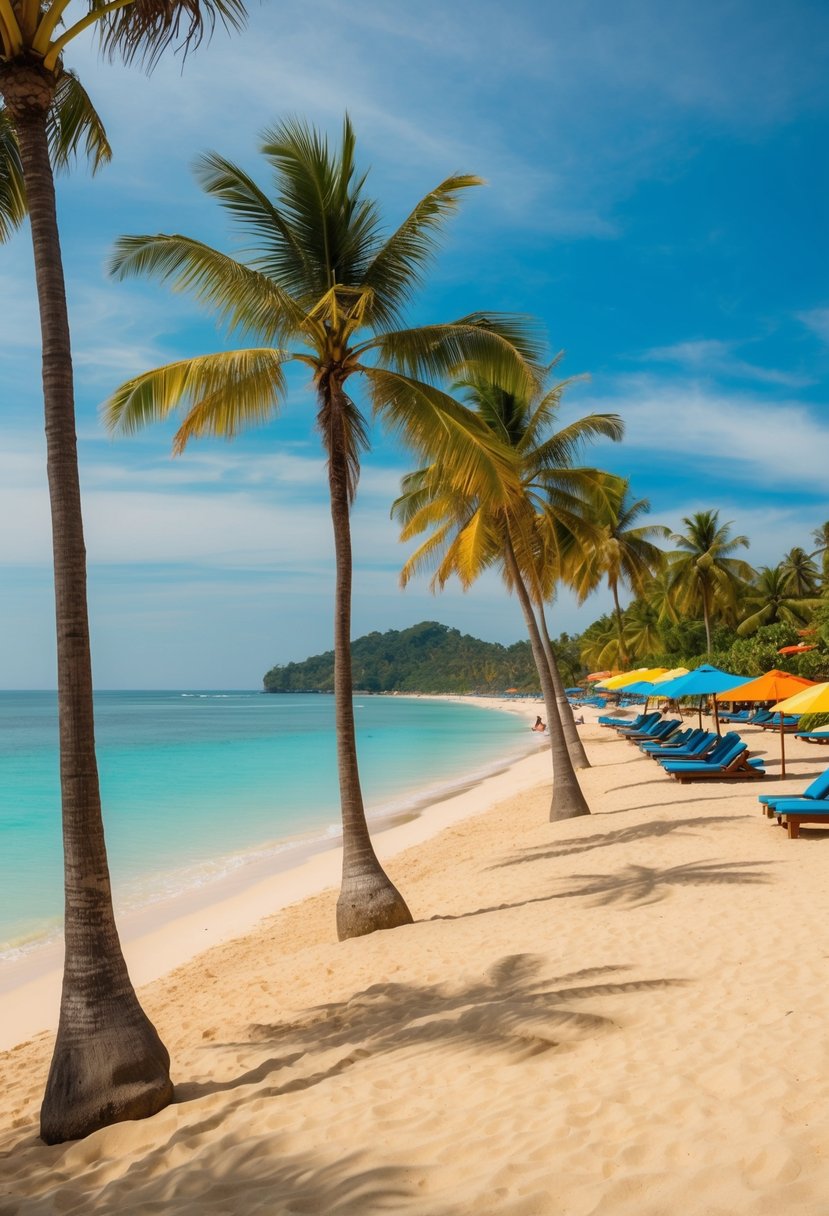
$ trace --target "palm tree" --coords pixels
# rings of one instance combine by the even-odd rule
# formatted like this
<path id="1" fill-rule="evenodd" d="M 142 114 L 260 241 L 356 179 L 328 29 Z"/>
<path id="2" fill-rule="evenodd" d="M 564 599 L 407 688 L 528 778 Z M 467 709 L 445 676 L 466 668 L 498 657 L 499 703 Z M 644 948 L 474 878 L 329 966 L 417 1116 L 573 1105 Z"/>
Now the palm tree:
<path id="1" fill-rule="evenodd" d="M 575 774 L 558 707 L 560 681 L 551 648 L 546 649 L 536 614 L 550 595 L 569 546 L 592 539 L 595 531 L 583 514 L 585 490 L 601 478 L 594 470 L 573 468 L 573 458 L 585 441 L 600 436 L 619 439 L 622 432 L 621 421 L 614 415 L 591 415 L 551 433 L 564 385 L 522 393 L 510 392 L 482 380 L 466 384 L 467 398 L 486 427 L 512 450 L 520 479 L 521 495 L 505 500 L 481 494 L 458 494 L 450 465 L 438 461 L 404 479 L 403 492 L 391 510 L 403 523 L 402 540 L 431 529 L 431 534 L 404 565 L 400 581 L 405 585 L 417 570 L 434 565 L 433 589 L 440 589 L 453 574 L 467 589 L 485 568 L 499 566 L 508 589 L 516 593 L 524 617 L 547 709 L 554 777 L 550 819 L 557 820 L 590 813 Z"/>
<path id="2" fill-rule="evenodd" d="M 357 487 L 361 454 L 368 448 L 368 422 L 350 393 L 352 377 L 365 384 L 374 412 L 421 453 L 452 461 L 460 492 L 482 485 L 497 497 L 509 494 L 510 465 L 481 425 L 433 381 L 479 364 L 494 376 L 525 382 L 534 375 L 520 352 L 535 358 L 535 346 L 521 323 L 474 313 L 454 322 L 402 330 L 402 312 L 434 254 L 442 230 L 463 191 L 479 183 L 477 177 L 455 174 L 433 189 L 390 236 L 383 234 L 378 204 L 364 194 L 366 175 L 357 172 L 353 127 L 346 116 L 339 150 L 330 150 L 327 139 L 301 121 L 285 121 L 265 133 L 262 150 L 276 177 L 276 198 L 272 201 L 245 172 L 216 153 L 201 157 L 195 169 L 200 182 L 260 244 L 248 265 L 187 237 L 171 235 L 121 237 L 112 270 L 120 277 L 146 272 L 190 290 L 231 328 L 260 338 L 260 347 L 186 359 L 142 374 L 119 388 L 105 407 L 108 427 L 128 432 L 180 409 L 184 416 L 173 444 L 178 454 L 194 436 L 233 434 L 276 414 L 286 394 L 284 365 L 295 360 L 312 371 L 317 411 L 316 420 L 328 461 L 328 480 L 335 548 L 334 679 L 338 765 L 344 836 L 343 881 L 336 911 L 340 939 L 411 922 L 411 914 L 374 854 L 366 822 L 359 778 L 352 698 L 351 621 L 352 561 L 350 511 Z"/>
<path id="3" fill-rule="evenodd" d="M 0 123 L 0 209 L 0 235 L 6 235 L 29 211 L 42 339 L 42 370 L 56 604 L 58 702 L 66 896 L 65 937 L 66 956 L 58 1032 L 41 1113 L 41 1136 L 50 1143 L 81 1137 L 105 1124 L 152 1115 L 172 1099 L 168 1053 L 135 996 L 123 958 L 113 914 L 95 750 L 84 543 L 77 456 L 70 334 L 57 218 L 53 171 L 83 147 L 94 163 L 109 155 L 104 133 L 83 89 L 63 64 L 64 49 L 90 26 L 99 31 L 106 54 L 153 63 L 166 47 L 176 41 L 187 51 L 217 19 L 238 26 L 244 11 L 239 0 L 88 0 L 85 15 L 68 17 L 69 0 L 0 0 L 0 94 L 5 102 Z"/>
<path id="4" fill-rule="evenodd" d="M 705 625 L 707 654 L 711 654 L 711 622 L 716 611 L 725 612 L 735 609 L 738 597 L 755 575 L 749 564 L 732 556 L 738 548 L 749 546 L 746 536 L 730 534 L 731 523 L 720 524 L 718 510 L 699 512 L 682 520 L 687 532 L 670 534 L 679 549 L 668 557 L 672 589 L 678 608 L 690 614 L 701 614 Z"/>
<path id="5" fill-rule="evenodd" d="M 758 571 L 757 579 L 747 593 L 745 604 L 750 613 L 737 628 L 738 636 L 748 636 L 756 632 L 759 627 L 780 623 L 787 623 L 799 628 L 808 624 L 813 611 L 826 601 L 815 595 L 801 595 L 793 592 L 790 574 L 782 565 L 773 568 L 763 567 Z"/>
<path id="6" fill-rule="evenodd" d="M 647 499 L 633 500 L 629 480 L 607 475 L 600 494 L 596 499 L 594 519 L 602 529 L 599 543 L 580 553 L 569 580 L 582 604 L 605 577 L 613 598 L 618 644 L 618 661 L 623 668 L 629 665 L 628 648 L 625 639 L 624 619 L 619 599 L 620 584 L 639 596 L 663 563 L 665 553 L 653 543 L 654 539 L 671 536 L 668 528 L 657 524 L 636 524 L 637 520 L 651 509 Z"/>
<path id="7" fill-rule="evenodd" d="M 822 567 L 821 580 L 822 592 L 824 596 L 829 595 L 829 520 L 825 522 L 813 531 L 812 535 L 816 548 L 810 555 L 813 558 L 820 555 L 822 559 Z"/>
<path id="8" fill-rule="evenodd" d="M 793 547 L 784 557 L 780 565 L 780 569 L 785 577 L 790 593 L 796 597 L 805 596 L 816 596 L 818 592 L 820 574 L 812 556 L 800 547 Z"/>

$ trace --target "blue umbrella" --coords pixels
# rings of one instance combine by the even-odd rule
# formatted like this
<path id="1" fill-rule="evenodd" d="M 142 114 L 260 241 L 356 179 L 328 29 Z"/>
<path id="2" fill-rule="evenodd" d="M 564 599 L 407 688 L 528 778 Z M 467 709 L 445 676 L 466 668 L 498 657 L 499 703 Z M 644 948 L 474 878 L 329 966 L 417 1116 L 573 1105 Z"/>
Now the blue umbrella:
<path id="1" fill-rule="evenodd" d="M 724 671 L 709 664 L 705 664 L 684 675 L 658 685 L 659 692 L 672 699 L 688 696 L 705 696 L 728 690 L 750 681 L 751 677 L 739 676 Z M 715 703 L 715 720 L 719 729 Z"/>

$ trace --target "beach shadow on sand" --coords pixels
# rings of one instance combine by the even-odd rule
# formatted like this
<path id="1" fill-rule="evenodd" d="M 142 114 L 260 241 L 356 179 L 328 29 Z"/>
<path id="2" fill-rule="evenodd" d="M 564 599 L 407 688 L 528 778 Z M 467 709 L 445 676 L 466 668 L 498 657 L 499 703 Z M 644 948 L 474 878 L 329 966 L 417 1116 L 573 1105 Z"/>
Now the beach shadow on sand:
<path id="1" fill-rule="evenodd" d="M 632 906 L 656 902 L 667 897 L 671 887 L 717 885 L 758 885 L 772 882 L 771 876 L 757 868 L 772 866 L 772 862 L 761 860 L 742 862 L 696 862 L 662 868 L 630 864 L 618 872 L 606 874 L 573 874 L 559 880 L 567 885 L 567 889 L 514 902 L 507 902 L 462 913 L 437 915 L 429 919 L 452 921 L 510 909 L 572 898 L 591 897 L 594 906 L 625 904 Z M 571 885 L 574 881 L 582 883 L 575 887 Z"/>
<path id="2" fill-rule="evenodd" d="M 312 1087 L 368 1058 L 420 1048 L 431 1050 L 445 1046 L 500 1054 L 515 1063 L 557 1048 L 564 1042 L 610 1032 L 617 1026 L 613 1019 L 578 1008 L 579 1002 L 595 998 L 661 990 L 687 982 L 680 978 L 626 979 L 627 967 L 614 965 L 586 969 L 552 978 L 543 974 L 550 960 L 544 955 L 516 954 L 499 959 L 477 982 L 456 984 L 449 981 L 423 985 L 389 982 L 375 984 L 343 1001 L 314 1007 L 294 1022 L 259 1023 L 249 1026 L 249 1039 L 232 1047 L 278 1046 L 282 1051 L 232 1080 L 185 1083 L 176 1087 L 176 1101 L 183 1102 L 261 1082 L 265 1077 L 295 1064 L 306 1055 L 336 1053 L 338 1058 L 323 1070 L 311 1071 L 265 1090 L 256 1089 L 257 1100 Z"/>
<path id="3" fill-rule="evenodd" d="M 584 837 L 560 839 L 551 844 L 540 845 L 525 849 L 488 867 L 490 870 L 545 860 L 550 860 L 612 846 L 628 844 L 675 834 L 693 835 L 695 829 L 723 823 L 732 823 L 739 819 L 753 818 L 747 815 L 714 815 L 680 819 L 655 820 Z"/>

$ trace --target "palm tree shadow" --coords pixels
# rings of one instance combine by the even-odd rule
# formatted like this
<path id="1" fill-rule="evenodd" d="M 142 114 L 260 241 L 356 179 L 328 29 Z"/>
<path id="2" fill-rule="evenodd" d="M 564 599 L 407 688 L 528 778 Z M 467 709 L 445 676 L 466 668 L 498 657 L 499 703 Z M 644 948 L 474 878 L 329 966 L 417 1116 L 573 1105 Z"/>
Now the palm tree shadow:
<path id="1" fill-rule="evenodd" d="M 723 863 L 699 861 L 662 869 L 638 864 L 628 864 L 621 872 L 614 874 L 592 874 L 572 875 L 574 879 L 583 880 L 583 885 L 550 898 L 592 897 L 595 905 L 625 904 L 636 906 L 658 902 L 666 897 L 668 888 L 673 886 L 742 885 L 759 885 L 769 883 L 772 879 L 759 868 L 773 864 L 766 861 L 750 862 L 727 862 Z"/>
<path id="2" fill-rule="evenodd" d="M 550 860 L 614 845 L 622 845 L 677 833 L 681 835 L 694 835 L 693 830 L 684 833 L 683 829 L 691 829 L 703 825 L 732 822 L 738 819 L 753 817 L 746 815 L 700 816 L 683 819 L 656 820 L 602 833 L 597 833 L 589 837 L 561 839 L 550 845 L 534 846 L 489 867 L 495 869 L 541 860 Z"/>
<path id="3" fill-rule="evenodd" d="M 566 1042 L 611 1031 L 616 1025 L 610 1018 L 578 1008 L 580 1002 L 602 996 L 657 990 L 686 982 L 675 978 L 649 980 L 621 978 L 627 967 L 614 966 L 586 969 L 550 980 L 543 975 L 546 957 L 520 953 L 499 959 L 477 982 L 462 984 L 447 982 L 420 985 L 389 982 L 373 985 L 344 1001 L 313 1007 L 299 1021 L 250 1025 L 248 1041 L 231 1046 L 280 1048 L 254 1068 L 228 1081 L 191 1082 L 176 1087 L 177 1100 L 184 1102 L 257 1083 L 256 1101 L 316 1085 L 364 1060 L 423 1047 L 430 1049 L 459 1048 L 504 1056 L 515 1062 L 555 1049 Z M 282 1084 L 263 1090 L 260 1082 L 269 1075 L 297 1063 L 313 1054 L 336 1057 L 321 1070 L 299 1073 Z"/>

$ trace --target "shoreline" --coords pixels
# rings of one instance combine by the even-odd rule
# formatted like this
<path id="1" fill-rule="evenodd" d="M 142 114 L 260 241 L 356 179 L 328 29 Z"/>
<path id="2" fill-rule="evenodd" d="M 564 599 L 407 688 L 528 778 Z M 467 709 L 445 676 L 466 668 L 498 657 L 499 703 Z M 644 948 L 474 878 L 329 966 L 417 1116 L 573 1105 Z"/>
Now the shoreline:
<path id="1" fill-rule="evenodd" d="M 287 837 L 297 843 L 165 899 L 118 914 L 119 934 L 132 981 L 136 987 L 150 983 L 192 959 L 205 950 L 252 931 L 265 918 L 340 883 L 341 837 L 339 833 L 306 840 Z M 424 793 L 408 808 L 372 816 L 368 821 L 377 853 L 383 863 L 400 852 L 431 837 L 454 823 L 485 811 L 510 792 L 538 783 L 536 757 L 546 756 L 546 747 L 533 748 L 529 740 L 527 754 L 506 762 L 482 777 L 460 777 L 443 793 Z M 12 1049 L 34 1036 L 57 1028 L 63 960 L 63 934 L 0 963 L 0 1052 Z M 421 699 L 471 704 L 532 719 L 543 704 L 539 699 L 426 694 L 411 694 Z"/>

